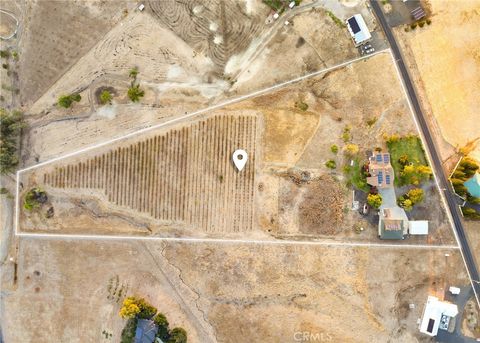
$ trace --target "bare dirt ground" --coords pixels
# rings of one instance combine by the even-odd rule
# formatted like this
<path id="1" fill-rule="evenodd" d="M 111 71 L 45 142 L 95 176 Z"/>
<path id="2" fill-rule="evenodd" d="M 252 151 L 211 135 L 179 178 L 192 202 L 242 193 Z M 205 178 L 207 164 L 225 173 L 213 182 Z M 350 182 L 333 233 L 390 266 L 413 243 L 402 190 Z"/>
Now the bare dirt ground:
<path id="1" fill-rule="evenodd" d="M 360 159 L 366 159 L 366 152 L 379 146 L 384 148 L 384 136 L 415 133 L 415 128 L 389 54 L 384 53 L 348 66 L 205 114 L 199 123 L 193 120 L 190 128 L 177 125 L 158 130 L 95 150 L 25 173 L 22 177 L 22 198 L 32 187 L 39 186 L 49 192 L 51 202 L 39 211 L 21 211 L 21 230 L 32 232 L 49 232 L 103 234 L 121 234 L 224 238 L 274 238 L 308 239 L 320 238 L 377 241 L 377 225 L 351 209 L 352 198 L 341 168 L 350 161 L 342 152 L 346 143 L 341 139 L 344 128 L 350 128 L 351 142 L 360 146 Z M 411 238 L 412 243 L 451 244 L 454 240 L 436 189 L 432 183 L 428 191 L 428 200 L 410 217 L 430 220 L 430 236 Z M 244 147 L 250 155 L 248 169 L 237 174 L 229 159 L 234 150 Z M 324 206 L 317 206 L 311 201 L 318 189 L 328 189 Z M 324 166 L 328 158 L 336 160 L 338 167 L 333 171 Z M 336 155 L 329 150 L 334 143 L 341 151 Z M 49 218 L 44 215 L 53 206 L 54 217 Z M 306 182 L 295 182 L 303 174 L 308 175 Z M 376 73 L 382 67 L 382 78 Z M 336 201 L 326 201 L 331 195 Z M 238 212 L 236 220 L 230 214 Z M 235 208 L 226 206 L 235 203 Z M 366 124 L 373 119 L 373 125 Z"/>
<path id="2" fill-rule="evenodd" d="M 294 333 L 306 331 L 331 337 L 331 342 L 384 342 L 390 339 L 396 342 L 430 342 L 428 338 L 419 334 L 416 322 L 421 315 L 427 295 L 433 292 L 442 293 L 450 284 L 461 285 L 467 283 L 465 272 L 457 270 L 461 260 L 458 251 L 448 251 L 451 255 L 447 260 L 444 256 L 445 251 L 333 248 L 280 246 L 137 243 L 41 240 L 23 239 L 20 244 L 16 285 L 12 284 L 14 274 L 7 273 L 10 278 L 3 278 L 5 313 L 14 311 L 16 316 L 5 316 L 4 337 L 7 342 L 30 341 L 82 342 L 86 341 L 107 342 L 102 336 L 103 329 L 113 334 L 111 341 L 118 341 L 123 322 L 118 316 L 119 304 L 124 295 L 136 294 L 144 296 L 168 316 L 170 324 L 186 327 L 190 342 L 295 342 Z M 413 310 L 408 309 L 410 303 L 416 304 Z"/>
<path id="3" fill-rule="evenodd" d="M 58 1 L 45 0 L 43 1 L 26 1 L 23 7 L 23 16 L 20 49 L 20 65 L 23 72 L 20 77 L 20 84 L 22 103 L 30 104 L 43 94 L 69 67 L 83 55 L 123 17 L 123 10 L 134 2 L 124 1 L 77 1 L 69 3 Z"/>
<path id="4" fill-rule="evenodd" d="M 436 122 L 436 133 L 440 143 L 442 156 L 445 160 L 454 152 L 454 148 L 460 148 L 480 139 L 480 122 L 477 115 L 480 96 L 480 51 L 478 47 L 480 40 L 480 1 L 428 1 L 432 12 L 432 24 L 409 32 L 404 32 L 403 28 L 398 28 L 397 35 L 401 38 L 406 49 L 409 65 L 416 72 L 417 84 L 422 90 L 423 102 Z M 480 159 L 480 144 L 472 152 L 473 157 Z M 442 137 L 449 143 L 451 147 L 441 143 Z"/>

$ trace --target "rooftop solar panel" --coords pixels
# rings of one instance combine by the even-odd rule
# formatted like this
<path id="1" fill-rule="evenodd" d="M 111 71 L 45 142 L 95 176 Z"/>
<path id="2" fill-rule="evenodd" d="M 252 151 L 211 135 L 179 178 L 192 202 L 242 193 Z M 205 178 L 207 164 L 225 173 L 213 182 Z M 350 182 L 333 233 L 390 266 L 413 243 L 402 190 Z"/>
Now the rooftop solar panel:
<path id="1" fill-rule="evenodd" d="M 378 182 L 379 184 L 383 183 L 383 172 L 379 172 L 378 177 Z"/>
<path id="2" fill-rule="evenodd" d="M 348 23 L 354 35 L 360 31 L 360 28 L 355 18 L 353 17 L 349 19 L 348 18 Z"/>
<path id="3" fill-rule="evenodd" d="M 390 184 L 391 180 L 391 179 L 390 175 L 386 175 L 386 184 Z"/>
<path id="4" fill-rule="evenodd" d="M 389 163 L 389 154 L 385 154 L 383 155 L 384 163 Z"/>
<path id="5" fill-rule="evenodd" d="M 381 162 L 382 161 L 382 157 L 379 153 L 377 156 L 376 154 L 376 160 L 377 162 Z"/>

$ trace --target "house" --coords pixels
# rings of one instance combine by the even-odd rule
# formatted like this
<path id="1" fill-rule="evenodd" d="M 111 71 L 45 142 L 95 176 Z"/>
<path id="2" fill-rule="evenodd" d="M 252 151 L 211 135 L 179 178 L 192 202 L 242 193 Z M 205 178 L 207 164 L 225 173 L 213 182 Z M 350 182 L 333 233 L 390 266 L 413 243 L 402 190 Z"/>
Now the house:
<path id="1" fill-rule="evenodd" d="M 412 235 L 428 235 L 428 221 L 424 220 L 420 220 L 418 221 L 409 221 L 408 226 L 409 224 L 409 233 Z"/>
<path id="2" fill-rule="evenodd" d="M 379 188 L 392 188 L 394 180 L 394 173 L 393 168 L 390 162 L 390 154 L 386 153 L 376 152 L 369 159 L 369 168 L 368 166 L 370 176 L 367 177 L 367 183 L 372 186 Z"/>
<path id="3" fill-rule="evenodd" d="M 371 39 L 371 35 L 369 30 L 361 14 L 357 14 L 349 18 L 348 18 L 346 22 L 348 30 L 356 46 L 358 46 L 365 43 Z"/>
<path id="4" fill-rule="evenodd" d="M 158 327 L 157 326 L 152 320 L 140 319 L 139 318 L 137 325 L 134 342 L 137 343 L 152 343 L 155 341 L 155 337 L 158 331 Z"/>
<path id="5" fill-rule="evenodd" d="M 451 319 L 455 317 L 458 313 L 458 308 L 456 304 L 450 303 L 445 301 L 441 301 L 436 297 L 432 296 L 428 296 L 427 301 L 423 314 L 419 329 L 423 333 L 433 337 L 437 335 L 439 329 L 448 330 L 449 325 Z"/>

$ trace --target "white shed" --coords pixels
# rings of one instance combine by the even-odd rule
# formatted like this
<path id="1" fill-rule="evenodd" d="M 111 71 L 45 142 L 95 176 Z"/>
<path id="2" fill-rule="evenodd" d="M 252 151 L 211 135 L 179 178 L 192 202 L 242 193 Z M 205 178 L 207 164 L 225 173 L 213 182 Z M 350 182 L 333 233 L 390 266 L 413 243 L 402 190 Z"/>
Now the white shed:
<path id="1" fill-rule="evenodd" d="M 409 233 L 412 235 L 427 235 L 428 233 L 428 221 L 424 220 L 419 220 L 421 221 L 409 221 Z"/>

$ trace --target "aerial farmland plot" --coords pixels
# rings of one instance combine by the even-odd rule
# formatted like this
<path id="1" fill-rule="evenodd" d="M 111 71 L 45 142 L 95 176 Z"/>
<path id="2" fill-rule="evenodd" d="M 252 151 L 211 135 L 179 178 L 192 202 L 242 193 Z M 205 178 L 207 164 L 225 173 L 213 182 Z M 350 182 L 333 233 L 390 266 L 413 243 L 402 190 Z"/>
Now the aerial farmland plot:
<path id="1" fill-rule="evenodd" d="M 471 280 L 441 185 L 395 57 L 369 3 L 363 0 L 333 1 L 259 1 L 255 0 L 173 1 L 83 1 L 67 2 L 48 0 L 0 3 L 0 7 L 20 21 L 13 38 L 0 43 L 6 67 L 0 73 L 9 79 L 2 84 L 1 113 L 9 135 L 15 134 L 18 160 L 2 175 L 0 257 L 0 342 L 181 342 L 434 342 L 420 327 L 429 296 L 467 310 L 454 318 L 444 334 L 459 334 L 458 324 L 475 333 L 474 302 Z M 361 14 L 371 35 L 367 43 L 357 44 L 348 20 Z M 463 295 L 456 298 L 448 290 L 459 286 Z M 0 26 L 2 35 L 13 28 Z"/>

